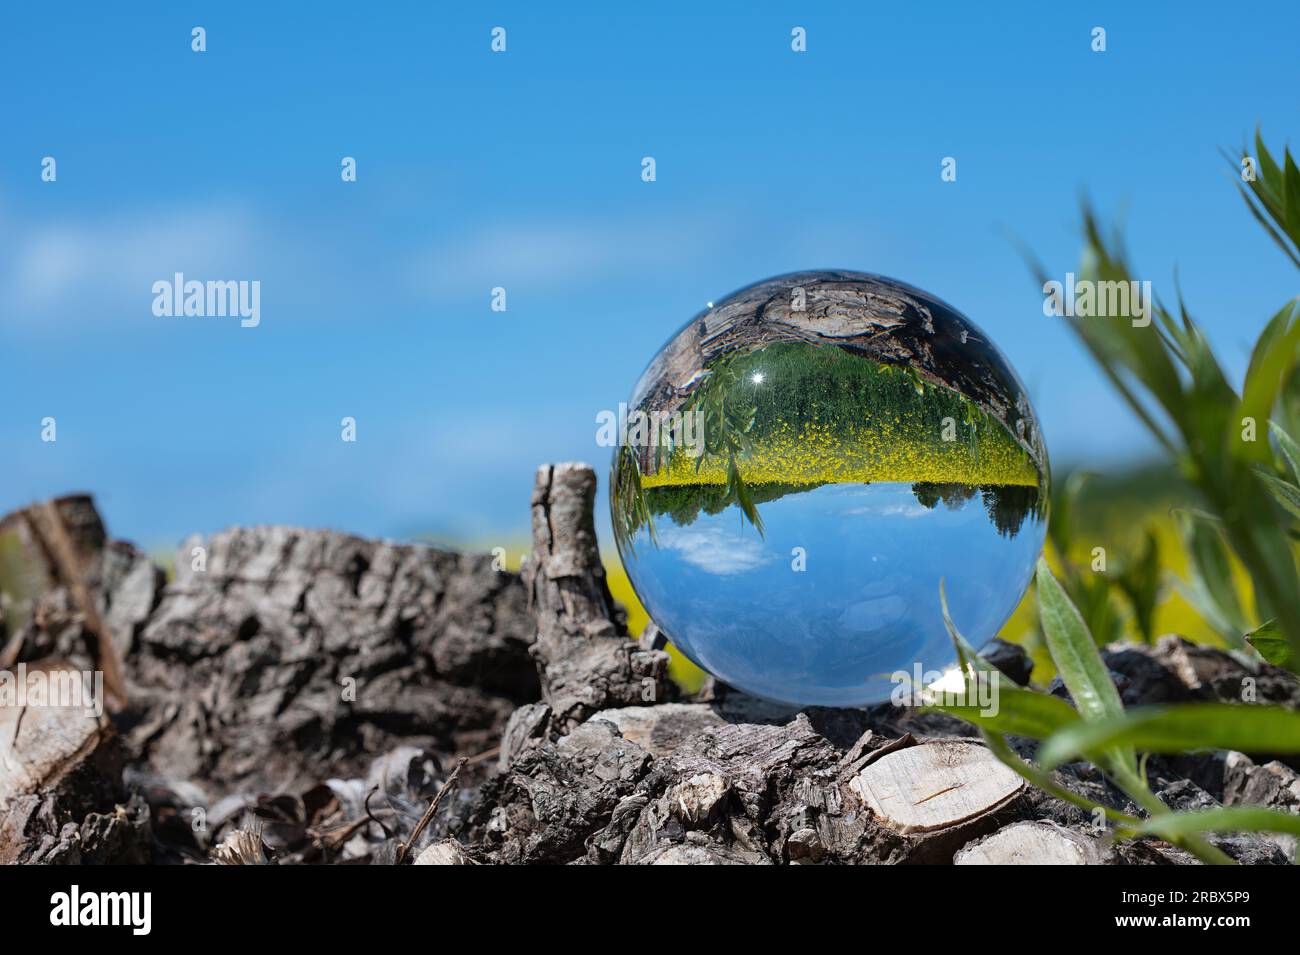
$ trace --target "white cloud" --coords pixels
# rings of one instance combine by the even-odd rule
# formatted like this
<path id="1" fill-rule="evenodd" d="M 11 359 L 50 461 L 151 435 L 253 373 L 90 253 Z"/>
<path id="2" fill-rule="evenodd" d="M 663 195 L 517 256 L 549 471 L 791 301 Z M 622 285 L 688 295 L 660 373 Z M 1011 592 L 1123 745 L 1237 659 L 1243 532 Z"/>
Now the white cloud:
<path id="1" fill-rule="evenodd" d="M 776 556 L 766 550 L 758 538 L 742 536 L 740 531 L 730 531 L 718 526 L 676 528 L 668 527 L 658 529 L 658 535 L 661 547 L 679 552 L 685 562 L 705 572 L 721 576 L 729 576 L 754 570 L 775 560 Z"/>
<path id="2" fill-rule="evenodd" d="M 918 518 L 930 513 L 929 509 L 918 503 L 914 502 L 910 504 L 900 503 L 883 504 L 872 506 L 863 506 L 846 509 L 839 512 L 845 516 L 894 516 L 906 518 Z"/>
<path id="3" fill-rule="evenodd" d="M 624 218 L 503 222 L 470 231 L 467 235 L 445 237 L 418 255 L 411 265 L 412 281 L 421 293 L 436 294 L 467 285 L 509 285 L 516 282 L 537 285 L 562 285 L 576 280 L 642 274 L 647 270 L 691 262 L 718 249 L 734 231 L 729 219 L 693 215 L 682 220 L 661 219 L 646 223 Z"/>
<path id="4" fill-rule="evenodd" d="M 543 288 L 610 278 L 629 280 L 646 274 L 696 266 L 733 241 L 738 229 L 734 217 L 694 212 L 639 221 L 625 216 L 518 219 L 480 226 L 467 223 L 439 231 L 436 240 L 421 247 L 395 248 L 391 254 L 357 258 L 355 244 L 385 240 L 385 232 L 366 216 L 337 231 L 324 231 L 303 223 L 288 210 L 261 207 L 248 202 L 226 201 L 219 203 L 158 205 L 126 213 L 88 214 L 54 221 L 0 210 L 0 298 L 15 322 L 32 329 L 60 329 L 101 320 L 106 314 L 150 316 L 153 283 L 179 272 L 196 279 L 277 279 L 281 301 L 291 300 L 302 310 L 338 308 L 343 300 L 372 297 L 381 288 L 389 299 L 453 298 L 489 287 L 518 283 Z"/>
<path id="5" fill-rule="evenodd" d="M 166 210 L 159 213 L 51 223 L 6 222 L 0 249 L 0 300 L 6 301 L 16 322 L 43 323 L 95 318 L 107 307 L 137 307 L 142 315 L 149 315 L 152 283 L 180 271 L 203 277 L 235 278 L 247 264 L 247 252 L 256 234 L 251 216 L 235 206 Z"/>
<path id="6" fill-rule="evenodd" d="M 866 485 L 842 485 L 833 492 L 846 501 L 861 501 L 852 506 L 839 509 L 838 514 L 845 516 L 865 516 L 919 518 L 932 512 L 916 500 L 910 486 L 890 484 L 870 484 Z"/>

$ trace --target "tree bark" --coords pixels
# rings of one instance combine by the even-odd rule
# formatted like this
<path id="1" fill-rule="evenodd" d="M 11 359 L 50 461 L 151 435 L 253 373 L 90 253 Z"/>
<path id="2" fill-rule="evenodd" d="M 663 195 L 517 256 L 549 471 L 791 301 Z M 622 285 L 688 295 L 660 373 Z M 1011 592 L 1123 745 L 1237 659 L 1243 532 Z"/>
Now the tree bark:
<path id="1" fill-rule="evenodd" d="M 597 477 L 586 464 L 568 463 L 539 467 L 532 497 L 532 550 L 522 572 L 538 630 L 533 650 L 542 684 L 543 698 L 549 707 L 554 730 L 570 729 L 601 708 L 656 703 L 668 698 L 667 653 L 644 649 L 628 637 L 624 620 L 611 595 L 597 545 L 593 514 Z"/>
<path id="2" fill-rule="evenodd" d="M 64 586 L 94 645 L 94 664 L 103 674 L 108 706 L 112 711 L 120 711 L 128 702 L 119 645 L 100 612 L 100 606 L 92 591 L 107 538 L 104 526 L 89 495 L 72 495 L 32 505 L 0 518 L 0 532 L 17 527 L 29 574 L 34 576 L 41 590 L 53 585 Z M 0 665 L 10 666 L 13 661 L 0 659 Z"/>

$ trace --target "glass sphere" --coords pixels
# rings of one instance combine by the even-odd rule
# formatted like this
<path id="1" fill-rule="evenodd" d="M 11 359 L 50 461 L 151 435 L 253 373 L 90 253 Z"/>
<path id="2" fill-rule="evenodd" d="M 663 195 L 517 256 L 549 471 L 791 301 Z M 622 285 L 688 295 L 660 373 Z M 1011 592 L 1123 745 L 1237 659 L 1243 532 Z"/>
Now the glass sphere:
<path id="1" fill-rule="evenodd" d="M 933 679 L 956 662 L 942 617 L 939 587 L 942 580 L 954 623 L 977 649 L 996 635 L 1024 594 L 1045 538 L 1049 467 L 1037 419 L 1013 370 L 981 330 L 949 305 L 901 282 L 869 274 L 828 271 L 789 274 L 746 287 L 695 316 L 654 357 L 635 388 L 613 464 L 610 499 L 616 543 L 631 584 L 652 619 L 684 655 L 728 685 L 771 700 L 802 705 L 857 706 L 886 700 L 906 680 Z"/>

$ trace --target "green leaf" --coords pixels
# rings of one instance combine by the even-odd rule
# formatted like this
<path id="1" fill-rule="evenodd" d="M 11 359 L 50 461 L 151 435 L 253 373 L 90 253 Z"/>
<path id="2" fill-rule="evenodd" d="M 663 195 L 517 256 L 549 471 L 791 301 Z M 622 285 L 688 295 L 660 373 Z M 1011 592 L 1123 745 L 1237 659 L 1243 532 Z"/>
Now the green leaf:
<path id="1" fill-rule="evenodd" d="M 989 662 L 981 657 L 961 633 L 952 620 L 946 597 L 945 583 L 941 580 L 939 589 L 942 616 L 958 655 L 959 664 L 964 672 L 985 681 L 996 695 L 992 698 L 996 711 L 986 713 L 979 703 L 978 693 L 969 701 L 965 699 L 935 700 L 927 704 L 925 708 L 941 711 L 965 720 L 975 726 L 998 733 L 1007 733 L 1041 739 L 1079 719 L 1074 708 L 1060 698 L 1017 687 Z M 972 681 L 968 678 L 966 684 L 969 691 Z"/>
<path id="2" fill-rule="evenodd" d="M 1027 781 L 1041 790 L 1062 800 L 1091 812 L 1099 810 L 1108 818 L 1122 824 L 1133 824 L 1137 822 L 1136 818 L 1086 798 L 1058 784 L 1052 774 L 1044 771 L 1019 757 L 1010 747 L 1002 736 L 981 729 L 981 735 L 986 745 L 996 758 Z"/>
<path id="3" fill-rule="evenodd" d="M 1041 740 L 1070 725 L 1079 722 L 1079 715 L 1068 703 L 1057 697 L 1011 685 L 1011 680 L 985 674 L 978 678 L 991 690 L 990 707 L 981 706 L 979 693 L 970 693 L 971 681 L 967 681 L 967 694 L 959 699 L 936 695 L 920 709 L 946 713 L 990 732 L 1022 736 Z"/>
<path id="4" fill-rule="evenodd" d="M 1293 516 L 1300 518 L 1300 487 L 1278 477 L 1263 467 L 1256 467 L 1255 472 L 1275 500 Z"/>
<path id="5" fill-rule="evenodd" d="M 1037 568 L 1037 585 L 1040 625 L 1054 663 L 1084 721 L 1114 718 L 1123 714 L 1123 705 L 1092 637 L 1078 612 L 1052 574 L 1046 560 L 1040 556 Z M 1135 754 L 1131 748 L 1119 746 L 1105 752 L 1098 760 L 1100 766 L 1113 774 L 1136 776 Z"/>
<path id="6" fill-rule="evenodd" d="M 1300 482 L 1300 446 L 1277 422 L 1270 422 L 1270 430 L 1277 442 L 1290 468 L 1292 477 Z"/>
<path id="7" fill-rule="evenodd" d="M 1270 664 L 1296 671 L 1298 661 L 1295 660 L 1289 643 L 1278 628 L 1275 620 L 1269 620 L 1254 630 L 1246 634 L 1245 640 L 1259 652 L 1260 656 Z"/>
<path id="8" fill-rule="evenodd" d="M 1297 361 L 1297 349 L 1300 345 L 1300 322 L 1297 318 L 1297 301 L 1293 300 L 1281 308 L 1270 320 L 1257 342 L 1252 354 L 1243 386 L 1241 401 L 1232 428 L 1239 428 L 1244 418 L 1251 418 L 1258 422 L 1268 421 L 1284 380 Z M 1263 461 L 1267 451 L 1267 443 L 1233 440 L 1229 443 L 1237 456 L 1244 459 Z"/>
<path id="9" fill-rule="evenodd" d="M 748 488 L 739 472 L 734 454 L 729 457 L 727 474 L 728 490 L 732 498 L 739 506 L 744 516 L 750 520 L 761 537 L 764 535 L 764 525 L 761 516 Z"/>
<path id="10" fill-rule="evenodd" d="M 1001 673 L 994 666 L 983 659 L 957 628 L 952 619 L 946 597 L 945 582 L 941 579 L 939 585 L 939 590 L 942 616 L 957 653 L 959 663 L 963 669 L 990 674 Z"/>
<path id="11" fill-rule="evenodd" d="M 1123 708 L 1119 695 L 1110 679 L 1109 673 L 1081 616 L 1053 575 L 1045 559 L 1040 557 L 1037 566 L 1037 589 L 1041 624 L 1051 656 L 1079 711 L 1085 720 L 1103 719 L 1123 714 Z"/>
<path id="12" fill-rule="evenodd" d="M 1300 835 L 1300 814 L 1257 806 L 1242 805 L 1173 813 L 1151 817 L 1135 827 L 1126 827 L 1126 834 L 1153 835 L 1167 839 L 1203 832 L 1278 832 Z"/>
<path id="13" fill-rule="evenodd" d="M 1283 194 L 1285 217 L 1284 227 L 1292 241 L 1300 244 L 1300 169 L 1296 165 L 1288 149 L 1284 149 L 1284 171 Z"/>
<path id="14" fill-rule="evenodd" d="M 1187 406 L 1181 381 L 1163 338 L 1148 327 L 1135 327 L 1131 319 L 1091 317 L 1071 319 L 1070 326 L 1083 340 L 1115 382 L 1119 384 L 1117 369 L 1124 368 L 1143 385 L 1159 403 L 1168 417 L 1186 432 Z M 1086 279 L 1097 282 L 1132 282 L 1132 277 L 1119 236 L 1107 242 L 1102 236 L 1099 224 L 1091 210 L 1084 208 L 1084 228 L 1088 253 L 1082 272 Z M 1153 424 L 1147 415 L 1143 414 L 1144 421 Z"/>
<path id="15" fill-rule="evenodd" d="M 1263 141 L 1261 131 L 1257 128 L 1254 142 L 1258 168 L 1256 181 L 1245 184 L 1238 182 L 1237 187 L 1250 211 L 1295 265 L 1300 266 L 1300 256 L 1296 253 L 1300 244 L 1300 230 L 1297 226 L 1297 213 L 1300 209 L 1300 174 L 1296 170 L 1288 149 L 1284 151 L 1282 169 L 1272 157 Z"/>
<path id="16" fill-rule="evenodd" d="M 1273 192 L 1279 192 L 1282 184 L 1282 174 L 1262 138 L 1262 130 L 1257 126 L 1254 140 L 1259 169 L 1259 179 L 1265 188 Z"/>
<path id="17" fill-rule="evenodd" d="M 1194 703 L 1176 705 L 1141 707 L 1118 716 L 1066 727 L 1045 741 L 1038 754 L 1038 760 L 1048 770 L 1078 756 L 1102 753 L 1119 746 L 1155 753 L 1180 753 L 1198 749 L 1224 749 L 1251 752 L 1288 753 L 1300 752 L 1300 714 L 1277 706 L 1213 703 Z"/>

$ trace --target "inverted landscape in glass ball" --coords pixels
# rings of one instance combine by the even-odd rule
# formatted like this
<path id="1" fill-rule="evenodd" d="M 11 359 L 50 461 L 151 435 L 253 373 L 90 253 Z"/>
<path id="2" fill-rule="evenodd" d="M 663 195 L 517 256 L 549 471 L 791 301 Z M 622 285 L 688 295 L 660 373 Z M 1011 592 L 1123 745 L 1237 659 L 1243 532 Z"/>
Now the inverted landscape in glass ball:
<path id="1" fill-rule="evenodd" d="M 941 580 L 955 624 L 977 648 L 992 639 L 1016 607 L 1028 584 L 1045 537 L 1049 469 L 1039 426 L 1022 386 L 1005 359 L 979 328 L 944 302 L 903 283 L 870 274 L 837 271 L 793 273 L 744 288 L 694 317 L 654 356 L 628 403 L 626 441 L 615 451 L 610 496 L 616 542 L 630 581 L 651 618 L 686 656 L 726 684 L 767 699 L 801 705 L 858 706 L 886 700 L 900 683 L 895 674 L 934 674 L 952 667 L 956 654 L 941 615 Z"/>

